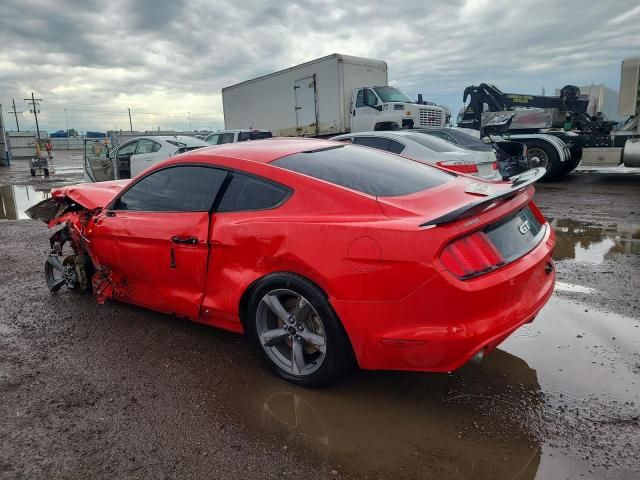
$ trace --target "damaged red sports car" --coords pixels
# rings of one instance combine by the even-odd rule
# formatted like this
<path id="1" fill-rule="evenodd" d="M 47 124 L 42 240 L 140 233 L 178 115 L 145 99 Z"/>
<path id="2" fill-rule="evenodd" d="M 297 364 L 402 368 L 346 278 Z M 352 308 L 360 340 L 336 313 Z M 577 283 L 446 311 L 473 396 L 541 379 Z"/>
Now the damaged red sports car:
<path id="1" fill-rule="evenodd" d="M 336 377 L 356 361 L 360 368 L 449 372 L 493 349 L 522 324 L 533 320 L 553 292 L 555 275 L 551 254 L 554 244 L 554 233 L 533 202 L 533 183 L 545 172 L 537 168 L 507 182 L 493 183 L 447 171 L 376 150 L 324 140 L 280 139 L 233 144 L 194 151 L 165 161 L 131 180 L 71 186 L 53 190 L 52 197 L 29 209 L 30 216 L 63 227 L 53 235 L 45 272 L 49 289 L 91 290 L 101 304 L 106 298 L 126 302 L 253 336 L 269 365 L 282 377 L 301 385 L 319 385 Z"/>

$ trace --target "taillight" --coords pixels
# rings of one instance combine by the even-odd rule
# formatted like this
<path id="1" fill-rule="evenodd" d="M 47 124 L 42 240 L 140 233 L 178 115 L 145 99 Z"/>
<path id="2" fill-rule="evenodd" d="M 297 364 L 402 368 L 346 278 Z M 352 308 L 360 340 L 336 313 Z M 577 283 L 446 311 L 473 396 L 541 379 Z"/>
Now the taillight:
<path id="1" fill-rule="evenodd" d="M 476 164 L 472 162 L 457 160 L 450 160 L 448 161 L 437 162 L 438 166 L 454 171 L 467 174 L 474 174 L 478 173 L 478 168 Z"/>
<path id="2" fill-rule="evenodd" d="M 490 271 L 499 266 L 505 263 L 505 261 L 501 254 L 491 242 L 484 232 L 479 231 L 450 243 L 442 252 L 440 259 L 446 269 L 459 278 L 469 278 Z"/>
<path id="3" fill-rule="evenodd" d="M 499 166 L 498 168 L 498 162 L 493 162 L 492 165 L 492 169 L 494 170 L 498 170 Z"/>

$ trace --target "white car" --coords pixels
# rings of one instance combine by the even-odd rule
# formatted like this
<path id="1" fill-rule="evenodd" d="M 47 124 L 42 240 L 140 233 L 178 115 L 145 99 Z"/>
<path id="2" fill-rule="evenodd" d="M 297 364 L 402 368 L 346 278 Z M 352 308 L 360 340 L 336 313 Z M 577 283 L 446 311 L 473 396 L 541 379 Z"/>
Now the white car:
<path id="1" fill-rule="evenodd" d="M 84 181 L 89 182 L 95 182 L 133 178 L 142 171 L 159 162 L 173 156 L 195 149 L 210 146 L 203 140 L 189 136 L 144 136 L 128 140 L 109 152 L 107 148 L 98 140 L 86 139 L 85 144 L 84 167 Z"/>
<path id="2" fill-rule="evenodd" d="M 496 157 L 493 151 L 472 151 L 453 144 L 447 141 L 430 135 L 409 130 L 398 130 L 394 131 L 379 131 L 352 133 L 333 137 L 332 140 L 349 142 L 394 153 L 428 164 L 435 165 L 458 172 L 472 175 L 489 180 L 502 180 Z"/>
<path id="3" fill-rule="evenodd" d="M 261 139 L 272 138 L 272 134 L 269 130 L 247 129 L 234 129 L 232 130 L 227 130 L 215 132 L 206 137 L 205 140 L 209 145 L 215 145 L 238 142 L 250 140 L 257 140 Z"/>

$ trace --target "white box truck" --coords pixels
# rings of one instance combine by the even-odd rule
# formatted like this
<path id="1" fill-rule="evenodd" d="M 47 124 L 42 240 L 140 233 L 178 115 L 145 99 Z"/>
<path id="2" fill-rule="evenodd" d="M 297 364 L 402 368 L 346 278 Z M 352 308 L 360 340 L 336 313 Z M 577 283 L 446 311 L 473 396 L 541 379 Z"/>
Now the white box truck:
<path id="1" fill-rule="evenodd" d="M 444 126 L 448 120 L 448 109 L 436 105 L 418 104 L 398 89 L 388 86 L 387 63 L 382 61 L 338 54 L 333 54 L 222 89 L 225 129 L 253 128 L 268 129 L 276 136 L 331 136 L 343 133 L 429 126 Z"/>

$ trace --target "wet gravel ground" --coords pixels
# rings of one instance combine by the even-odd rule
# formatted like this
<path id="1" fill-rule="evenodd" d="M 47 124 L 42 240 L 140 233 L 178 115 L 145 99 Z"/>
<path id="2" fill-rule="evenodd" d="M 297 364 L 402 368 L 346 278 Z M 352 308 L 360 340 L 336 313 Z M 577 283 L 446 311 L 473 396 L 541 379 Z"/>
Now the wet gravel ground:
<path id="1" fill-rule="evenodd" d="M 272 376 L 245 338 L 124 304 L 99 305 L 89 296 L 65 292 L 50 296 L 44 285 L 42 270 L 50 233 L 41 222 L 0 219 L 0 479 L 158 478 L 296 478 L 581 479 L 635 479 L 640 477 L 640 246 L 640 176 L 632 172 L 614 175 L 577 172 L 566 181 L 540 185 L 536 200 L 559 234 L 556 254 L 559 288 L 534 323 L 523 327 L 479 365 L 468 365 L 451 375 L 353 371 L 341 381 L 324 389 L 300 389 Z M 69 168 L 49 179 L 33 178 L 18 165 L 0 170 L 0 218 L 14 218 L 49 187 L 81 180 L 77 156 L 60 156 L 58 165 Z"/>

